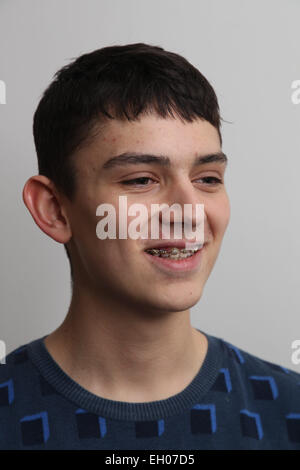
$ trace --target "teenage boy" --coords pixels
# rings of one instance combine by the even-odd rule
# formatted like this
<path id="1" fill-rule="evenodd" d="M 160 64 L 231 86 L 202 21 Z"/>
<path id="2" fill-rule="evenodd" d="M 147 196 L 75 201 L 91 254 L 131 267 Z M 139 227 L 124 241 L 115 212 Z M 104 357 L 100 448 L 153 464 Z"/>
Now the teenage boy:
<path id="1" fill-rule="evenodd" d="M 66 317 L 55 331 L 21 346 L 9 354 L 0 369 L 0 448 L 20 449 L 300 449 L 300 374 L 257 357 L 223 340 L 191 326 L 190 310 L 201 298 L 204 286 L 215 264 L 230 217 L 230 208 L 224 180 L 228 157 L 222 152 L 221 121 L 216 94 L 206 78 L 183 57 L 159 47 L 140 43 L 102 48 L 83 55 L 61 69 L 44 93 L 35 113 L 33 129 L 40 173 L 30 178 L 24 186 L 23 199 L 35 222 L 45 234 L 65 246 L 70 261 L 72 281 L 72 297 Z M 121 218 L 130 224 L 134 215 L 120 210 L 120 196 L 126 196 L 128 206 L 144 204 L 150 221 L 152 204 L 204 205 L 204 244 L 187 245 L 187 237 L 163 239 L 161 217 L 159 239 L 118 237 Z M 96 228 L 100 219 L 96 209 L 103 203 L 115 208 L 117 237 L 98 238 Z M 190 218 L 194 228 L 197 224 L 195 210 Z M 174 230 L 176 221 L 173 215 L 169 224 Z"/>

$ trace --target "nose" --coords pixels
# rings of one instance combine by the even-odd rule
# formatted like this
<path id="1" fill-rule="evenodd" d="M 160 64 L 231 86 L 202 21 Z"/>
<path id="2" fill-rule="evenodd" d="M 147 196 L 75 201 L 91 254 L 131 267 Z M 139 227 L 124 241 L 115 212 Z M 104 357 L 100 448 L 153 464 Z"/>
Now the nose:
<path id="1" fill-rule="evenodd" d="M 170 206 L 176 204 L 180 206 L 184 211 L 185 204 L 192 206 L 193 210 L 193 219 L 195 215 L 196 204 L 203 204 L 203 198 L 199 197 L 199 192 L 194 186 L 188 177 L 182 176 L 177 178 L 171 184 L 166 196 L 166 200 L 161 202 L 166 203 Z"/>
<path id="2" fill-rule="evenodd" d="M 166 200 L 160 202 L 167 204 L 166 211 L 169 210 L 170 227 L 178 225 L 178 231 L 182 231 L 190 240 L 197 232 L 197 240 L 203 242 L 204 236 L 204 226 L 206 218 L 204 203 L 203 198 L 199 196 L 199 192 L 194 186 L 188 177 L 182 176 L 172 183 L 166 195 Z M 164 210 L 162 210 L 159 215 L 160 222 L 163 226 L 164 222 L 163 216 Z M 175 210 L 171 210 L 173 205 Z"/>

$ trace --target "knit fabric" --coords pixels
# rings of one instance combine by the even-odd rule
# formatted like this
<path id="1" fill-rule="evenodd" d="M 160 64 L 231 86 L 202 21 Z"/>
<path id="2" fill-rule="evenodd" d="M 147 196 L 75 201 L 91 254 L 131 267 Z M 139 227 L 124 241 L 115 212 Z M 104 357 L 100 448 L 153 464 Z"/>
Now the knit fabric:
<path id="1" fill-rule="evenodd" d="M 166 399 L 142 403 L 122 402 L 99 397 L 85 389 L 68 376 L 54 360 L 43 342 L 47 335 L 19 347 L 6 356 L 6 363 L 0 365 L 0 449 L 61 449 L 148 450 L 249 449 L 300 449 L 300 373 L 260 358 L 222 339 L 203 332 L 208 340 L 207 354 L 198 373 L 184 390 Z"/>

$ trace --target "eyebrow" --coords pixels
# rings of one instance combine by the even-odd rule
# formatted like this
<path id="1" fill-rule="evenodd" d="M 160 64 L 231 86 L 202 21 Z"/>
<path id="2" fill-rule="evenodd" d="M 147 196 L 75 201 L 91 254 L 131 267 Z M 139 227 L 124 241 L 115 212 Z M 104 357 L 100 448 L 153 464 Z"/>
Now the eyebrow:
<path id="1" fill-rule="evenodd" d="M 130 152 L 126 152 L 112 157 L 106 161 L 102 167 L 104 169 L 109 169 L 118 166 L 124 166 L 130 164 L 156 164 L 163 167 L 171 168 L 171 161 L 169 157 L 164 155 L 156 155 L 144 153 Z M 227 165 L 228 159 L 226 155 L 222 152 L 216 152 L 214 153 L 208 153 L 210 154 L 196 156 L 193 163 L 193 167 L 210 163 L 216 163 L 223 164 Z"/>

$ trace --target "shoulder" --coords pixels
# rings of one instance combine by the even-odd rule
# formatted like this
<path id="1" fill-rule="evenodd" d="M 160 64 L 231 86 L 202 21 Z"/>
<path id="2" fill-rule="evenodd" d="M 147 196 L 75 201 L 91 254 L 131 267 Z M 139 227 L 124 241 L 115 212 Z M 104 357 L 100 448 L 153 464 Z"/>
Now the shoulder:
<path id="1" fill-rule="evenodd" d="M 33 376 L 37 377 L 37 370 L 29 359 L 28 348 L 30 341 L 19 346 L 9 353 L 2 359 L 0 367 L 0 405 L 10 405 L 14 400 L 16 391 L 16 387 L 18 384 L 18 389 L 25 391 L 27 386 L 30 385 Z"/>
<path id="2" fill-rule="evenodd" d="M 2 362 L 0 366 L 0 376 L 7 371 L 12 371 L 16 365 L 21 364 L 26 361 L 27 361 L 28 357 L 28 345 L 31 343 L 26 343 L 19 346 L 5 356 L 2 360 Z"/>
<path id="3" fill-rule="evenodd" d="M 223 350 L 231 367 L 239 381 L 246 381 L 248 385 L 252 390 L 254 398 L 259 399 L 274 400 L 280 397 L 291 406 L 295 405 L 298 409 L 300 414 L 300 373 L 275 362 L 266 359 L 249 351 L 235 345 L 228 341 L 221 339 Z"/>
<path id="4" fill-rule="evenodd" d="M 3 362 L 0 367 L 0 374 L 1 372 L 2 371 L 9 370 L 9 371 L 13 370 L 14 366 L 24 363 L 28 358 L 28 346 L 31 342 L 28 342 L 21 345 L 20 345 L 9 353 L 3 358 Z"/>
<path id="5" fill-rule="evenodd" d="M 300 381 L 300 369 L 299 373 L 290 368 L 285 367 L 280 364 L 266 359 L 261 356 L 235 345 L 230 342 L 220 338 L 223 348 L 234 361 L 239 364 L 244 365 L 248 369 L 252 368 L 260 370 L 263 372 L 271 372 L 280 377 L 285 376 L 289 376 L 293 380 Z"/>

